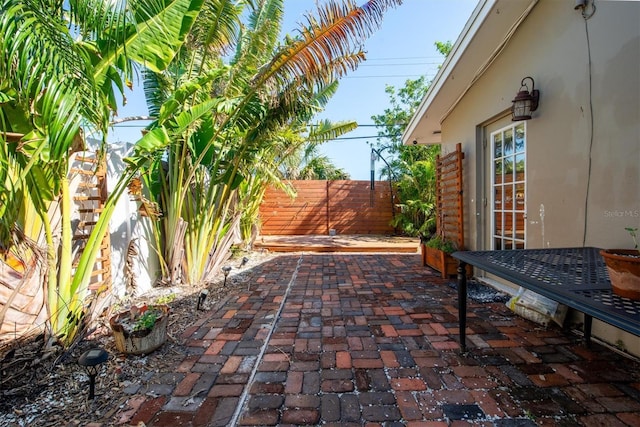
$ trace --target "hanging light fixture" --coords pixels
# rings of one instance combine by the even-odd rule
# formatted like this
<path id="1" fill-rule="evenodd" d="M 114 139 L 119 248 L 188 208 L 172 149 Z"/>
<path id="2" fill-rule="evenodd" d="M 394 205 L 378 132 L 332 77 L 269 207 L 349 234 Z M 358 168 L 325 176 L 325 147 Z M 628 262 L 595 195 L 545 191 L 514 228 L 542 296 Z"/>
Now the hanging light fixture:
<path id="1" fill-rule="evenodd" d="M 532 119 L 531 112 L 535 111 L 538 107 L 539 99 L 539 90 L 535 89 L 534 81 L 532 77 L 524 77 L 521 82 L 521 86 L 516 96 L 512 101 L 512 121 L 519 121 Z M 527 79 L 531 81 L 531 92 L 529 92 L 529 88 L 526 83 Z"/>

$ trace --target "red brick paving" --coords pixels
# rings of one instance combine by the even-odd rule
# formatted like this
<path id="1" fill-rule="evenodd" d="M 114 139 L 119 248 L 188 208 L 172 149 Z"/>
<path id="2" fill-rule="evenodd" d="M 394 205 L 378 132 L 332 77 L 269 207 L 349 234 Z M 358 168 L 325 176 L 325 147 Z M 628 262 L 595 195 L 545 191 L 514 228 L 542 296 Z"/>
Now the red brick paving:
<path id="1" fill-rule="evenodd" d="M 468 353 L 460 354 L 457 330 L 456 291 L 436 273 L 422 265 L 419 254 L 318 254 L 301 255 L 282 255 L 251 270 L 251 289 L 229 297 L 183 333 L 185 357 L 168 372 L 152 373 L 146 387 L 140 387 L 114 417 L 112 424 L 134 425 L 140 421 L 149 426 L 226 426 L 235 420 L 237 425 L 422 426 L 532 426 L 537 425 L 640 426 L 640 364 L 596 344 L 586 349 L 577 337 L 555 326 L 544 329 L 512 314 L 503 304 L 469 302 Z"/>

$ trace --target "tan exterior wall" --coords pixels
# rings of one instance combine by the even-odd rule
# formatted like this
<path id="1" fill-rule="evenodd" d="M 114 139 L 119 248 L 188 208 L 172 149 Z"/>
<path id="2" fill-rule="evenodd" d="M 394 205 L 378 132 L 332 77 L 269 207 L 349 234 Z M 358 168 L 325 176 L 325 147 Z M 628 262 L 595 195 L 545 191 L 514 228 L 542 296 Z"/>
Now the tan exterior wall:
<path id="1" fill-rule="evenodd" d="M 543 246 L 539 237 L 541 224 L 535 222 L 540 203 L 545 205 L 545 246 L 582 245 L 585 214 L 585 201 L 589 171 L 590 119 L 588 56 L 585 35 L 585 23 L 580 14 L 562 2 L 550 0 L 540 2 L 522 25 L 500 57 L 466 95 L 443 123 L 443 151 L 450 151 L 461 141 L 468 158 L 465 175 L 467 212 L 485 214 L 476 196 L 477 153 L 476 127 L 507 110 L 518 89 L 522 77 L 532 76 L 541 92 L 540 108 L 527 123 L 528 233 L 531 248 Z M 629 246 L 630 240 L 623 227 L 640 224 L 640 17 L 640 8 L 635 2 L 599 2 L 597 12 L 588 22 L 591 43 L 594 128 L 590 186 L 588 203 L 586 244 L 600 247 Z M 477 227 L 473 220 L 467 229 L 467 247 L 477 248 Z"/>
<path id="2" fill-rule="evenodd" d="M 597 2 L 597 11 L 587 22 L 569 1 L 541 0 L 535 7 L 491 66 L 471 88 L 442 123 L 443 152 L 451 152 L 460 141 L 466 154 L 465 177 L 466 247 L 473 249 L 489 249 L 490 242 L 482 239 L 489 210 L 482 201 L 482 172 L 478 160 L 484 157 L 479 130 L 486 124 L 507 113 L 524 76 L 532 76 L 541 93 L 540 106 L 526 125 L 527 139 L 527 248 L 577 246 L 632 247 L 632 242 L 624 227 L 640 226 L 640 2 Z M 599 324 L 594 326 L 594 334 L 607 335 L 607 341 L 614 343 L 621 338 L 638 346 L 638 338 Z M 544 204 L 544 228 L 539 212 Z M 590 43 L 590 58 L 587 40 L 587 30 Z"/>

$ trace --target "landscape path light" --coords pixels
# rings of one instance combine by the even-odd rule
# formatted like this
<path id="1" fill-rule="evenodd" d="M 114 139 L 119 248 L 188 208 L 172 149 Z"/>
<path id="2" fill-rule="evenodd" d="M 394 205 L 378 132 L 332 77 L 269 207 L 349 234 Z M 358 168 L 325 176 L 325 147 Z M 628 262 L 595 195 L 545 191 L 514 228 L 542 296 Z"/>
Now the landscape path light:
<path id="1" fill-rule="evenodd" d="M 99 365 L 108 360 L 109 355 L 103 348 L 94 348 L 87 351 L 80 356 L 78 360 L 78 364 L 84 367 L 89 377 L 90 382 L 89 385 L 89 399 L 94 399 L 95 395 L 95 378 L 99 369 Z"/>
<path id="2" fill-rule="evenodd" d="M 227 278 L 232 268 L 229 266 L 225 266 L 221 268 L 223 269 L 222 270 L 224 275 L 224 279 L 223 286 L 227 286 L 226 285 Z"/>
<path id="3" fill-rule="evenodd" d="M 203 289 L 200 293 L 198 297 L 197 304 L 196 310 L 200 310 L 202 309 L 201 307 L 209 293 L 208 289 Z"/>

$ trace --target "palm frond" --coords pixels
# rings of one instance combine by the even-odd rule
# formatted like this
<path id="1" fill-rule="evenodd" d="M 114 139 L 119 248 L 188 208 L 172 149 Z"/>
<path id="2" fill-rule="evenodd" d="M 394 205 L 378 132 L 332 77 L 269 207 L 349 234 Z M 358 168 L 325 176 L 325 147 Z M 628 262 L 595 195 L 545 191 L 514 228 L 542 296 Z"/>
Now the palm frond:
<path id="1" fill-rule="evenodd" d="M 283 0 L 263 0 L 252 6 L 248 25 L 242 28 L 239 36 L 235 54 L 230 62 L 233 72 L 228 87 L 232 89 L 248 87 L 257 70 L 265 63 L 271 59 L 275 50 L 277 38 L 280 32 L 283 13 Z"/>
<path id="2" fill-rule="evenodd" d="M 206 0 L 199 16 L 189 37 L 188 44 L 191 51 L 199 53 L 200 57 L 198 71 L 203 68 L 208 56 L 217 57 L 228 54 L 237 41 L 240 28 L 240 19 L 243 9 L 242 2 L 227 0 Z"/>
<path id="3" fill-rule="evenodd" d="M 270 85 L 282 85 L 303 75 L 307 75 L 311 78 L 326 77 L 328 71 L 332 72 L 330 80 L 340 79 L 347 70 L 355 70 L 358 64 L 364 59 L 364 55 L 353 55 L 360 50 L 362 43 L 381 25 L 384 12 L 390 7 L 400 5 L 402 0 L 371 0 L 361 7 L 357 7 L 353 1 L 337 2 L 332 0 L 318 7 L 318 17 L 307 15 L 307 24 L 299 28 L 299 36 L 291 40 L 274 57 L 272 61 L 264 66 L 253 80 L 258 87 L 266 83 Z M 344 57 L 342 61 L 335 60 Z"/>
<path id="4" fill-rule="evenodd" d="M 310 142 L 317 143 L 322 143 L 333 140 L 357 128 L 358 126 L 357 122 L 353 121 L 330 122 L 329 120 L 324 120 L 311 127 L 307 140 Z"/>
<path id="5" fill-rule="evenodd" d="M 150 116 L 155 118 L 159 117 L 161 105 L 167 100 L 169 94 L 168 90 L 170 87 L 170 83 L 166 76 L 160 73 L 155 73 L 147 69 L 144 69 L 142 74 L 143 78 L 143 84 L 145 97 L 147 104 L 147 108 Z"/>
<path id="6" fill-rule="evenodd" d="M 252 39 L 260 42 L 260 47 L 254 49 L 266 57 L 270 57 L 274 50 L 277 44 L 277 40 L 282 24 L 284 13 L 284 0 L 265 0 L 259 8 L 256 8 L 249 18 L 249 29 L 253 35 Z"/>
<path id="7" fill-rule="evenodd" d="M 335 80 L 325 84 L 324 83 L 316 85 L 316 92 L 314 98 L 315 103 L 318 108 L 324 108 L 328 103 L 330 99 L 334 96 L 338 89 L 339 85 L 339 81 Z"/>
<path id="8" fill-rule="evenodd" d="M 70 20 L 76 28 L 82 38 L 86 39 L 95 40 L 99 43 L 120 43 L 126 39 L 126 34 L 127 26 L 131 23 L 132 17 L 127 10 L 128 4 L 133 2 L 121 0 L 68 0 Z"/>
<path id="9" fill-rule="evenodd" d="M 26 112 L 42 103 L 51 103 L 50 107 L 68 93 L 77 105 L 76 110 L 91 122 L 102 125 L 106 124 L 106 114 L 95 91 L 90 61 L 84 49 L 75 44 L 62 20 L 49 12 L 39 0 L 5 0 L 2 5 L 3 12 L 0 16 L 0 42 L 2 49 L 0 64 L 0 77 L 9 81 L 18 89 L 16 100 Z"/>

